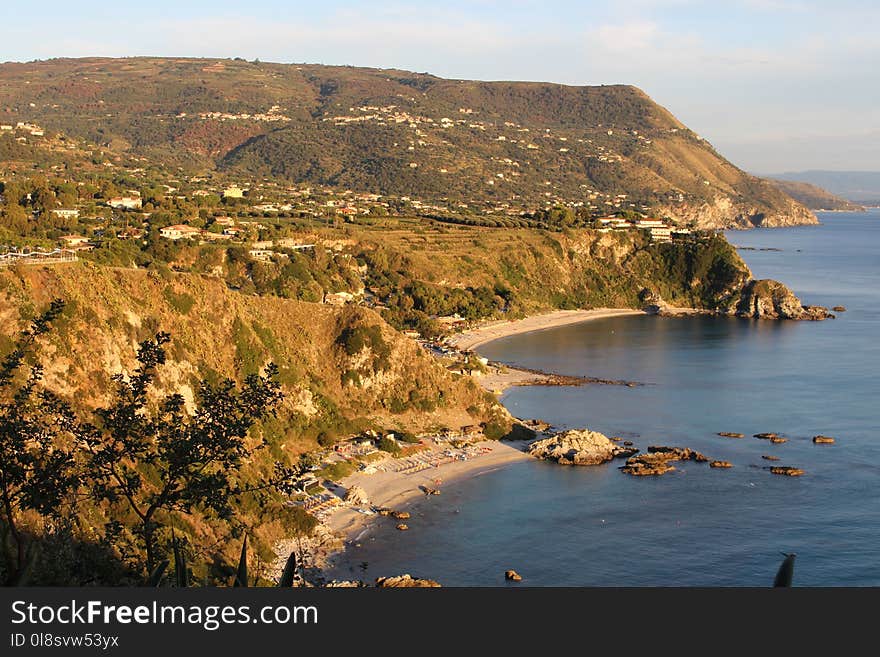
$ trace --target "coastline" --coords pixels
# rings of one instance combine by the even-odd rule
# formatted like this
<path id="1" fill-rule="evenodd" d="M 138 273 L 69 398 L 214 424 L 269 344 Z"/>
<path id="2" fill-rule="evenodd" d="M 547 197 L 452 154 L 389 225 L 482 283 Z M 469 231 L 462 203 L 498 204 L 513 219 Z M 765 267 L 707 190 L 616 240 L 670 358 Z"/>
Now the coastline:
<path id="1" fill-rule="evenodd" d="M 465 461 L 456 460 L 410 474 L 396 472 L 356 473 L 342 480 L 339 485 L 345 489 L 358 485 L 365 491 L 371 506 L 403 512 L 417 500 L 430 497 L 419 486 L 425 486 L 442 490 L 446 486 L 516 462 L 532 459 L 525 450 L 531 441 L 498 441 L 484 440 L 474 444 L 475 448 L 486 452 Z M 341 548 L 324 553 L 320 567 L 323 575 L 327 580 L 352 578 L 357 566 L 348 548 L 356 544 L 371 533 L 379 531 L 398 531 L 395 527 L 397 520 L 377 514 L 367 515 L 355 509 L 366 509 L 366 504 L 358 507 L 339 505 L 325 521 L 325 528 L 342 539 Z"/>
<path id="2" fill-rule="evenodd" d="M 519 320 L 501 320 L 493 321 L 463 332 L 451 337 L 448 343 L 462 351 L 473 350 L 492 341 L 508 336 L 542 330 L 609 317 L 647 314 L 642 310 L 623 308 L 600 308 L 585 310 L 562 310 L 530 316 Z"/>
<path id="3" fill-rule="evenodd" d="M 374 531 L 396 531 L 397 520 L 374 513 L 362 513 L 370 507 L 404 511 L 416 501 L 427 496 L 420 486 L 441 489 L 447 485 L 530 458 L 526 450 L 531 441 L 496 441 L 484 440 L 474 444 L 474 449 L 486 451 L 477 457 L 445 463 L 410 474 L 383 471 L 370 474 L 359 472 L 341 479 L 335 494 L 344 498 L 345 491 L 354 486 L 362 487 L 369 501 L 369 505 L 354 506 L 346 504 L 337 505 L 321 524 L 322 542 L 312 555 L 321 577 L 327 581 L 357 578 L 357 565 L 349 549 Z M 611 317 L 652 314 L 648 311 L 624 308 L 601 308 L 585 310 L 560 310 L 511 321 L 501 320 L 490 322 L 451 337 L 448 343 L 462 351 L 471 350 L 503 337 Z M 525 370 L 505 365 L 495 365 L 492 372 L 477 379 L 484 388 L 498 394 L 508 387 L 520 385 L 560 385 L 552 378 L 558 375 Z M 330 535 L 337 540 L 326 540 Z"/>

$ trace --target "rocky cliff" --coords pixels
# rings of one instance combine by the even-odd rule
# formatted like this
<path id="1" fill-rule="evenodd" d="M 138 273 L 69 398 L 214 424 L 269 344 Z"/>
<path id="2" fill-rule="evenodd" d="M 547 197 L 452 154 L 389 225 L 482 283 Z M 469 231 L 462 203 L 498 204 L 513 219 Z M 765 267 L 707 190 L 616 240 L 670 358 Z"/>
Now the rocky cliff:
<path id="1" fill-rule="evenodd" d="M 825 307 L 804 305 L 787 286 L 777 281 L 768 279 L 749 281 L 746 286 L 742 289 L 739 300 L 734 309 L 736 316 L 746 318 L 771 319 L 815 320 L 821 320 L 834 317 Z"/>

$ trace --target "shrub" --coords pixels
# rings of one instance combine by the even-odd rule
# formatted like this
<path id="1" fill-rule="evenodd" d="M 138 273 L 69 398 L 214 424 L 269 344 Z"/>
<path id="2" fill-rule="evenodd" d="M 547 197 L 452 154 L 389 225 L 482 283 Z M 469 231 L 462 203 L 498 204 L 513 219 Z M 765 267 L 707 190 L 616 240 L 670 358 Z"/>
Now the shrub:
<path id="1" fill-rule="evenodd" d="M 396 455 L 400 453 L 401 449 L 396 440 L 387 436 L 383 436 L 380 440 L 378 444 L 378 449 L 392 454 Z"/>
<path id="2" fill-rule="evenodd" d="M 499 440 L 506 436 L 510 431 L 511 425 L 508 423 L 496 420 L 492 420 L 484 425 L 483 432 L 486 439 L 493 440 Z"/>

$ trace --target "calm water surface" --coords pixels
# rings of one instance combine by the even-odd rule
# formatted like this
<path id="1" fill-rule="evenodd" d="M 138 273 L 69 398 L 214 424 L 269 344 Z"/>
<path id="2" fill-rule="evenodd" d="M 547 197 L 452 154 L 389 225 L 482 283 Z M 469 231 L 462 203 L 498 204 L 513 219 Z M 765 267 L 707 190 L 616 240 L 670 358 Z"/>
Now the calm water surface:
<path id="1" fill-rule="evenodd" d="M 880 436 L 878 432 L 880 331 L 880 211 L 863 214 L 823 214 L 823 226 L 729 233 L 729 240 L 737 246 L 782 249 L 778 251 L 740 251 L 755 275 L 785 281 L 807 303 L 849 308 L 836 319 L 820 323 L 752 321 L 723 318 L 621 317 L 504 338 L 479 349 L 490 358 L 561 373 L 640 381 L 650 385 L 634 389 L 614 386 L 514 388 L 502 400 L 515 416 L 547 419 L 558 427 L 586 427 L 632 439 L 642 449 L 652 444 L 687 446 L 735 464 L 732 470 L 710 470 L 705 464 L 687 463 L 662 478 L 635 478 L 621 474 L 615 465 L 574 469 L 530 460 L 448 486 L 442 497 L 423 501 L 416 506 L 410 532 L 378 531 L 353 552 L 356 560 L 367 563 L 366 578 L 405 572 L 435 578 L 447 585 L 503 585 L 503 570 L 515 567 L 532 586 L 766 585 L 771 582 L 783 552 L 796 552 L 795 585 L 880 585 Z M 764 470 L 763 454 L 780 456 L 780 463 L 805 468 L 802 478 L 777 477 Z M 776 446 L 749 436 L 775 430 L 791 440 Z M 835 446 L 812 445 L 811 436 L 821 433 L 838 437 Z M 739 440 L 717 437 L 717 431 L 738 431 L 750 437 Z"/>

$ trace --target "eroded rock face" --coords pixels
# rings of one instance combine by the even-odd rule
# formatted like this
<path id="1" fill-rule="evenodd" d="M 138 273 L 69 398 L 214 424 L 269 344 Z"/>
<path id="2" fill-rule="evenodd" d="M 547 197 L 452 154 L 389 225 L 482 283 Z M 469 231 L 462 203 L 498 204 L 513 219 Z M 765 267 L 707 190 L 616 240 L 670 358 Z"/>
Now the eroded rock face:
<path id="1" fill-rule="evenodd" d="M 636 453 L 637 449 L 630 447 L 622 447 L 616 444 L 603 434 L 586 429 L 581 430 L 568 430 L 557 434 L 549 438 L 534 442 L 529 447 L 529 453 L 537 458 L 554 461 L 564 465 L 596 465 L 607 462 L 618 456 L 626 456 Z"/>
<path id="2" fill-rule="evenodd" d="M 740 317 L 762 319 L 821 320 L 834 317 L 826 308 L 819 306 L 804 306 L 790 289 L 780 282 L 768 279 L 749 281 L 741 291 L 739 301 L 736 305 L 735 314 Z"/>
<path id="3" fill-rule="evenodd" d="M 381 577 L 376 579 L 376 588 L 408 588 L 425 587 L 432 588 L 441 587 L 441 584 L 433 580 L 428 579 L 414 578 L 408 574 L 394 577 Z"/>

